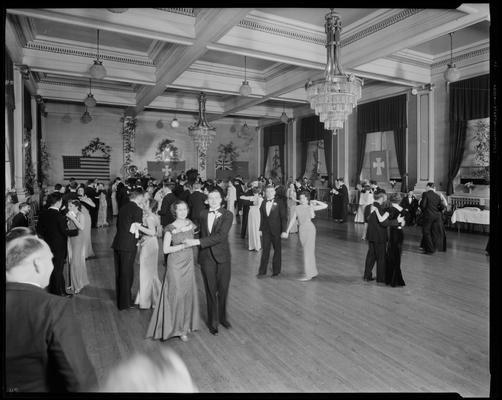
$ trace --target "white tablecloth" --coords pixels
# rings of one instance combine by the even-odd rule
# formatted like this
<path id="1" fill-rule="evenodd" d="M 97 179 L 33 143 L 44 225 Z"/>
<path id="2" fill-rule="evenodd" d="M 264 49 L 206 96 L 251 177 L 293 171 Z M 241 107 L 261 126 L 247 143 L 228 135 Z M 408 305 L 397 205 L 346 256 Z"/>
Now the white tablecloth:
<path id="1" fill-rule="evenodd" d="M 486 225 L 490 225 L 490 212 L 487 210 L 480 210 L 477 208 L 466 207 L 459 209 L 455 210 L 451 218 L 451 222 L 454 223 L 458 222 L 471 223 Z"/>

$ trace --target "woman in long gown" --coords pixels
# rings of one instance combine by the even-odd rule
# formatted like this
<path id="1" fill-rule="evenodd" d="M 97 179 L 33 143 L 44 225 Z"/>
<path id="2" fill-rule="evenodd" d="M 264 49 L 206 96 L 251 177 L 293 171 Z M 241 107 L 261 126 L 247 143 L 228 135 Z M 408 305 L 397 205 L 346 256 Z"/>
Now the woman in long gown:
<path id="1" fill-rule="evenodd" d="M 235 205 L 237 197 L 235 185 L 234 187 L 233 183 L 231 179 L 228 182 L 226 201 L 227 201 L 227 210 L 231 211 L 234 215 L 233 224 L 237 224 L 235 216 L 236 214 Z"/>
<path id="2" fill-rule="evenodd" d="M 97 205 L 88 197 L 84 193 L 84 189 L 82 186 L 77 189 L 78 199 L 81 203 L 83 205 L 82 210 L 84 217 L 84 225 L 83 236 L 85 244 L 84 249 L 85 258 L 96 257 L 92 247 L 91 232 L 91 218 L 89 210 Z"/>
<path id="3" fill-rule="evenodd" d="M 302 192 L 299 196 L 299 202 L 300 204 L 295 207 L 294 215 L 287 228 L 286 233 L 289 234 L 295 220 L 298 219 L 299 231 L 299 237 L 303 251 L 304 273 L 304 277 L 298 279 L 301 281 L 308 281 L 319 274 L 316 266 L 315 251 L 316 228 L 311 219 L 315 217 L 315 211 L 325 209 L 329 206 L 325 203 L 317 200 L 311 200 L 309 205 L 310 196 L 309 192 Z"/>
<path id="4" fill-rule="evenodd" d="M 385 283 L 393 287 L 406 285 L 402 276 L 401 266 L 402 246 L 404 238 L 402 226 L 390 226 L 389 231 L 390 229 L 389 239 L 386 256 Z M 404 218 L 405 212 L 403 208 L 398 204 L 401 202 L 401 197 L 399 193 L 393 193 L 390 198 L 391 206 L 382 216 L 376 207 L 371 206 L 371 210 L 376 213 L 378 219 L 381 223 L 388 218 L 390 220 L 396 220 L 400 217 Z"/>
<path id="5" fill-rule="evenodd" d="M 154 310 L 148 328 L 146 337 L 149 338 L 166 340 L 172 337 L 179 337 L 183 341 L 188 341 L 188 333 L 199 329 L 200 323 L 198 294 L 195 277 L 194 264 L 194 253 L 192 248 L 183 243 L 184 239 L 193 239 L 196 226 L 187 217 L 189 208 L 185 202 L 178 200 L 171 207 L 176 219 L 173 223 L 167 225 L 163 245 L 163 252 L 169 255 L 167 259 L 167 268 L 157 306 Z"/>
<path id="6" fill-rule="evenodd" d="M 69 277 L 70 285 L 69 289 L 75 294 L 77 294 L 89 283 L 85 258 L 85 247 L 84 232 L 86 224 L 91 221 L 86 221 L 82 210 L 83 208 L 79 200 L 73 200 L 68 203 L 68 211 L 67 216 L 69 220 L 69 224 L 72 229 L 78 228 L 78 236 L 69 237 L 68 245 L 69 247 Z"/>
<path id="7" fill-rule="evenodd" d="M 294 221 L 292 227 L 290 231 L 290 233 L 297 233 L 298 231 L 298 224 L 295 218 L 293 218 L 294 212 L 297 205 L 297 195 L 294 183 L 292 182 L 291 181 L 288 187 L 286 195 L 287 197 L 288 220 L 288 225 L 289 227 L 289 223 L 293 220 Z"/>
<path id="8" fill-rule="evenodd" d="M 161 283 L 158 276 L 159 250 L 158 237 L 162 236 L 162 228 L 160 224 L 160 218 L 156 213 L 158 208 L 158 204 L 152 197 L 145 202 L 143 217 L 143 224 L 146 228 L 142 226 L 138 228 L 144 235 L 141 240 L 139 260 L 139 289 L 136 298 L 135 303 L 142 309 L 156 308 L 161 287 Z"/>
<path id="9" fill-rule="evenodd" d="M 99 183 L 97 188 L 99 195 L 99 205 L 97 221 L 97 227 L 103 227 L 108 226 L 107 217 L 107 209 L 108 207 L 106 198 L 106 194 L 103 183 Z"/>
<path id="10" fill-rule="evenodd" d="M 253 187 L 253 196 L 244 196 L 239 197 L 243 200 L 247 200 L 253 203 L 249 208 L 247 224 L 248 238 L 248 245 L 249 251 L 255 250 L 256 251 L 260 251 L 261 249 L 260 224 L 261 220 L 260 209 L 263 199 L 260 189 L 257 187 Z"/>

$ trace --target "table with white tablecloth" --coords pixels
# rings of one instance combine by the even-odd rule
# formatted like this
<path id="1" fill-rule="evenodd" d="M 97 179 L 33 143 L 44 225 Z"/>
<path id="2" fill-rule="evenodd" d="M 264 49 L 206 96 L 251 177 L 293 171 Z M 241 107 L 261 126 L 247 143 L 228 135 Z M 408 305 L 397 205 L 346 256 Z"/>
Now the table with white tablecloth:
<path id="1" fill-rule="evenodd" d="M 461 229 L 458 223 L 478 224 L 483 225 L 490 225 L 490 212 L 487 210 L 481 210 L 475 207 L 466 207 L 462 208 L 456 209 L 451 217 L 451 222 L 456 223 L 459 230 Z"/>

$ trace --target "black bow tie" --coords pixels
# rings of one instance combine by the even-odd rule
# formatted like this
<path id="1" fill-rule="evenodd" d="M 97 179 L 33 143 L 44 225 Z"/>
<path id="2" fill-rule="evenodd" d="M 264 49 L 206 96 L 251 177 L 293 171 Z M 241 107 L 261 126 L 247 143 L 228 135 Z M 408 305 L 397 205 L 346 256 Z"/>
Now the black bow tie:
<path id="1" fill-rule="evenodd" d="M 275 200 L 273 199 L 269 199 L 271 200 L 267 200 L 267 202 L 272 202 Z"/>
<path id="2" fill-rule="evenodd" d="M 213 211 L 209 211 L 209 214 L 214 214 L 219 210 L 215 210 Z"/>

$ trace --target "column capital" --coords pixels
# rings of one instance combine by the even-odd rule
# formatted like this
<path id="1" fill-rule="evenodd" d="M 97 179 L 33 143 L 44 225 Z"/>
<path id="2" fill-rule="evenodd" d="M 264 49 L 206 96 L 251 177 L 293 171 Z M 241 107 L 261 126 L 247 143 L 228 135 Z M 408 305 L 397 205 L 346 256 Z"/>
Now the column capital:
<path id="1" fill-rule="evenodd" d="M 15 64 L 14 68 L 20 72 L 23 79 L 25 80 L 29 80 L 30 78 L 30 73 L 31 71 L 28 65 L 20 64 Z"/>

